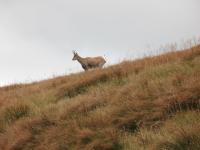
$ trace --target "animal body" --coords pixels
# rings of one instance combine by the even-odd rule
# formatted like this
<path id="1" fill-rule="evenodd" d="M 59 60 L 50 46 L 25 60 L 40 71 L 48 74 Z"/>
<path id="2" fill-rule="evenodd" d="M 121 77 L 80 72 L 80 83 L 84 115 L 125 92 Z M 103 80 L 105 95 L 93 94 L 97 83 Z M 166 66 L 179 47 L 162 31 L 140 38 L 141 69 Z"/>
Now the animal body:
<path id="1" fill-rule="evenodd" d="M 74 60 L 76 60 L 81 64 L 82 68 L 86 71 L 90 69 L 97 68 L 102 68 L 103 66 L 106 62 L 104 58 L 100 56 L 96 57 L 88 57 L 82 58 L 84 57 L 79 56 L 77 52 L 73 51 L 74 56 L 72 60 L 76 61 Z"/>

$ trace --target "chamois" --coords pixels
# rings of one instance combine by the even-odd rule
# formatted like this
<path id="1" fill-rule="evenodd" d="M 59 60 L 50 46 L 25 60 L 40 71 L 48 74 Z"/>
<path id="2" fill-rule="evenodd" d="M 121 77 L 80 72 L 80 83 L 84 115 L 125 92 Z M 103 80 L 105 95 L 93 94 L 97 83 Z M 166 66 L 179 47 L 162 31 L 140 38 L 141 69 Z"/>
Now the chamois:
<path id="1" fill-rule="evenodd" d="M 93 68 L 102 68 L 103 66 L 106 62 L 104 58 L 100 56 L 96 57 L 90 57 L 82 58 L 81 55 L 80 57 L 76 51 L 73 51 L 74 56 L 72 60 L 76 60 L 81 64 L 82 68 L 86 71 Z"/>

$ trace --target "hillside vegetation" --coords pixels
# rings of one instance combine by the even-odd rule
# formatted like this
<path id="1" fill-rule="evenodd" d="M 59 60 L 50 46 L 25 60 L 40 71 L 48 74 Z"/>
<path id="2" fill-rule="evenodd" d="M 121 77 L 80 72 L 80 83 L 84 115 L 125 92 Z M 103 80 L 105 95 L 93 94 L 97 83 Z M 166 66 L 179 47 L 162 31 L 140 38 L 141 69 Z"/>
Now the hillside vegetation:
<path id="1" fill-rule="evenodd" d="M 190 49 L 170 52 L 157 56 L 148 57 L 133 61 L 125 61 L 119 64 L 100 70 L 93 70 L 56 78 L 36 83 L 14 85 L 0 88 L 0 149 L 5 150 L 28 150 L 32 149 L 41 150 L 195 150 L 200 149 L 200 66 L 200 46 L 195 46 Z"/>

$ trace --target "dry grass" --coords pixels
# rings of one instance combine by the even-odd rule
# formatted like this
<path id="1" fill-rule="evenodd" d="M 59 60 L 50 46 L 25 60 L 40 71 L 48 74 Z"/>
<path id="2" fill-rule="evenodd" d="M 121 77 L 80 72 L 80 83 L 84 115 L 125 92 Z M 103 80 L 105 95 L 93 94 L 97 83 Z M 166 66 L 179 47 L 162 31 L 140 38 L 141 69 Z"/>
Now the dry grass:
<path id="1" fill-rule="evenodd" d="M 162 55 L 150 57 L 133 61 L 126 61 L 116 65 L 100 70 L 94 70 L 48 80 L 36 83 L 25 85 L 14 85 L 0 88 L 0 149 L 34 149 L 49 150 L 64 149 L 91 150 L 152 149 L 172 149 L 176 150 L 189 149 L 199 149 L 200 145 L 200 141 L 199 126 L 200 122 L 199 118 L 200 90 L 200 46 L 196 46 L 183 51 L 174 51 Z"/>

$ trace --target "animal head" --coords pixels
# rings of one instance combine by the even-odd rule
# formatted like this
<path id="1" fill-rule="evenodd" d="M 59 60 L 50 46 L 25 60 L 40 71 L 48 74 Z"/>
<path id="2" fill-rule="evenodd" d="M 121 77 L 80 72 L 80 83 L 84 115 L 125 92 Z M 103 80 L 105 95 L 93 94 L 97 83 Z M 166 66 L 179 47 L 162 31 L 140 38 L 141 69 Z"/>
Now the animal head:
<path id="1" fill-rule="evenodd" d="M 72 60 L 77 60 L 78 58 L 78 53 L 75 51 L 73 51 L 74 56 L 73 56 Z"/>

